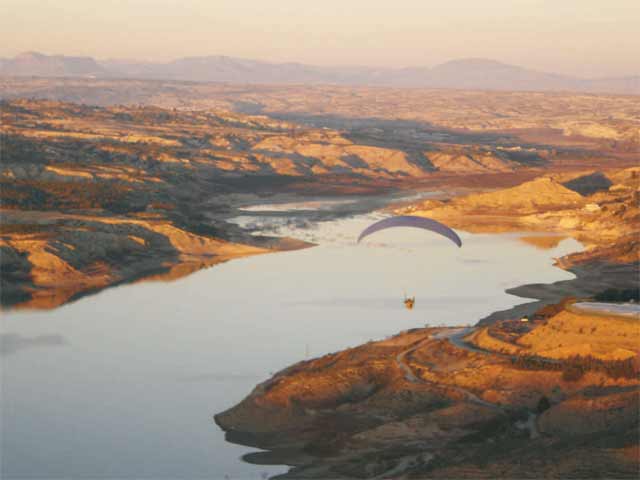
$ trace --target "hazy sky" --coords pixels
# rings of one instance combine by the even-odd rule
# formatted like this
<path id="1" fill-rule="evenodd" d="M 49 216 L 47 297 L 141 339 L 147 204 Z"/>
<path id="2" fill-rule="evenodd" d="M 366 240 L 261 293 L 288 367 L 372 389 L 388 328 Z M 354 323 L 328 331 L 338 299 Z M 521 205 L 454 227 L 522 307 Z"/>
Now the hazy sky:
<path id="1" fill-rule="evenodd" d="M 485 57 L 538 69 L 582 76 L 640 74 L 640 0 L 630 0 L 264 0 L 0 0 L 0 56 L 11 56 L 29 49 L 50 54 L 87 55 L 103 58 L 114 57 L 153 60 L 169 60 L 177 57 L 220 54 L 276 61 L 290 61 L 326 65 L 345 65 L 404 66 L 431 65 L 461 57 Z"/>

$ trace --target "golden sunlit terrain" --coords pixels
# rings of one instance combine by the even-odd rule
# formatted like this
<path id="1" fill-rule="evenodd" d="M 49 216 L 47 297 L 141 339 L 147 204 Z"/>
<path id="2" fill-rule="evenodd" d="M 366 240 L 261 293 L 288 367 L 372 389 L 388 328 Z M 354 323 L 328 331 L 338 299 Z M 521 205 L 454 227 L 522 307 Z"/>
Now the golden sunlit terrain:
<path id="1" fill-rule="evenodd" d="M 581 232 L 581 241 L 591 233 L 614 238 L 633 228 L 623 222 L 635 213 L 617 214 L 622 196 L 634 195 L 632 181 L 622 172 L 585 183 L 599 191 L 602 181 L 615 184 L 616 194 L 600 193 L 589 199 L 562 185 L 572 178 L 588 178 L 573 172 L 585 162 L 609 171 L 629 163 L 628 147 L 638 141 L 633 106 L 626 97 L 595 97 L 609 115 L 588 118 L 618 132 L 605 143 L 602 136 L 587 137 L 555 128 L 565 117 L 585 118 L 582 96 L 567 96 L 558 104 L 555 94 L 517 94 L 432 91 L 396 91 L 392 98 L 387 90 L 355 89 L 352 102 L 344 99 L 345 89 L 306 88 L 298 94 L 290 90 L 284 105 L 281 87 L 257 87 L 242 94 L 236 87 L 175 84 L 177 93 L 167 94 L 161 82 L 86 81 L 85 103 L 109 84 L 114 95 L 137 95 L 156 106 L 118 106 L 96 107 L 45 100 L 5 100 L 2 109 L 3 161 L 0 173 L 2 184 L 3 303 L 51 308 L 78 294 L 165 270 L 178 262 L 202 263 L 204 257 L 216 256 L 214 263 L 231 255 L 255 254 L 268 246 L 223 222 L 226 215 L 257 192 L 365 193 L 383 190 L 450 186 L 474 189 L 516 184 L 551 170 L 566 178 L 539 178 L 504 195 L 487 193 L 481 200 L 496 214 L 496 205 L 518 215 L 517 228 L 540 229 L 558 225 Z M 323 106 L 307 102 L 328 102 L 336 108 L 335 129 L 273 118 L 219 110 L 258 101 L 252 92 L 260 95 L 260 110 L 293 118 L 308 109 L 321 113 Z M 71 89 L 82 80 L 30 80 L 17 84 L 5 78 L 3 88 L 14 95 L 31 86 Z M 522 139 L 541 128 L 556 129 L 563 140 L 557 145 L 525 143 Z M 468 110 L 465 121 L 452 129 L 456 113 L 462 105 Z M 512 105 L 509 115 L 493 108 L 497 101 Z M 491 111 L 495 122 L 471 123 Z M 536 120 L 524 99 L 538 103 Z M 566 206 L 580 209 L 580 220 L 567 213 Z M 440 218 L 454 207 L 447 205 L 432 214 Z M 409 105 L 417 112 L 429 112 L 429 119 L 409 113 Z M 157 95 L 151 100 L 136 90 L 134 86 Z M 476 224 L 480 222 L 484 212 L 473 211 Z M 369 116 L 364 125 L 349 118 Z M 544 214 L 536 215 L 534 205 L 546 207 Z M 184 95 L 184 104 L 175 103 L 174 95 Z M 422 127 L 405 121 L 430 121 Z M 607 214 L 589 211 L 602 205 Z M 378 108 L 393 101 L 394 110 Z M 460 208 L 466 213 L 474 208 L 460 204 Z M 365 104 L 379 110 L 365 112 Z M 533 123 L 521 124 L 525 116 Z"/>
<path id="2" fill-rule="evenodd" d="M 0 0 L 0 390 L 0 479 L 33 479 L 408 480 L 417 479 L 640 479 L 640 2 L 629 0 L 446 1 L 284 0 L 82 1 Z"/>
<path id="3" fill-rule="evenodd" d="M 596 304 L 600 310 L 588 310 L 569 295 L 613 299 L 623 288 L 637 289 L 639 250 L 638 167 L 543 175 L 515 187 L 404 206 L 396 212 L 439 219 L 464 230 L 480 232 L 543 231 L 547 236 L 524 236 L 525 240 L 548 249 L 566 235 L 581 239 L 587 250 L 558 259 L 558 264 L 573 271 L 578 278 L 552 285 L 526 285 L 512 290 L 515 294 L 541 300 L 489 317 L 476 327 L 455 329 L 414 329 L 391 338 L 299 363 L 281 372 L 257 387 L 243 402 L 215 417 L 231 440 L 267 448 L 271 453 L 255 454 L 257 460 L 284 462 L 298 466 L 282 478 L 313 478 L 336 477 L 468 478 L 593 477 L 604 471 L 614 477 L 631 478 L 638 470 L 638 380 L 640 372 L 640 325 L 637 313 L 616 313 L 610 303 Z M 537 308 L 564 298 L 559 304 Z"/>
<path id="4" fill-rule="evenodd" d="M 522 232 L 521 240 L 540 249 L 552 249 L 569 236 L 583 243 L 584 250 L 556 259 L 556 265 L 575 274 L 575 278 L 551 284 L 521 285 L 508 292 L 533 300 L 482 319 L 475 328 L 417 328 L 390 338 L 294 364 L 259 385 L 244 401 L 215 417 L 230 441 L 266 449 L 246 456 L 252 463 L 295 465 L 283 478 L 464 478 L 593 477 L 605 472 L 612 477 L 633 477 L 638 469 L 638 350 L 640 331 L 637 315 L 618 314 L 605 302 L 600 311 L 584 310 L 583 301 L 627 301 L 637 290 L 640 232 L 638 145 L 638 105 L 633 97 L 560 94 L 411 90 L 329 87 L 254 87 L 138 81 L 30 79 L 21 84 L 5 79 L 2 88 L 16 97 L 37 86 L 42 100 L 10 99 L 2 102 L 1 230 L 2 306 L 50 309 L 112 285 L 143 280 L 172 280 L 234 258 L 310 246 L 299 240 L 253 235 L 228 220 L 246 206 L 267 199 L 294 200 L 301 195 L 361 197 L 399 192 L 440 191 L 438 199 L 404 201 L 387 208 L 387 212 L 429 217 L 470 233 Z"/>
<path id="5" fill-rule="evenodd" d="M 298 466 L 282 478 L 384 477 L 419 478 L 560 478 L 573 477 L 590 478 L 605 470 L 615 478 L 633 476 L 638 467 L 637 436 L 639 404 L 638 388 L 640 329 L 637 319 L 605 314 L 597 316 L 576 313 L 578 306 L 565 303 L 550 313 L 541 311 L 528 321 L 515 320 L 499 322 L 488 328 L 431 328 L 410 330 L 393 337 L 293 365 L 259 386 L 241 403 L 215 417 L 231 440 L 251 443 L 273 451 L 269 454 L 254 454 Z M 609 333 L 605 336 L 595 334 L 596 330 Z"/>
<path id="6" fill-rule="evenodd" d="M 578 145 L 636 152 L 640 141 L 640 108 L 636 96 L 550 92 L 517 92 L 429 89 L 402 89 L 385 87 L 274 85 L 243 85 L 162 81 L 88 79 L 74 78 L 6 78 L 0 80 L 0 94 L 5 98 L 33 97 L 99 105 L 128 104 L 142 104 L 181 109 L 215 109 L 312 122 L 318 125 L 348 128 L 372 139 L 392 140 L 382 134 L 393 128 L 407 130 L 401 137 L 422 142 L 446 142 L 458 133 L 494 134 L 483 139 L 521 135 L 527 142 L 557 145 Z M 523 156 L 528 149 L 521 148 Z"/>

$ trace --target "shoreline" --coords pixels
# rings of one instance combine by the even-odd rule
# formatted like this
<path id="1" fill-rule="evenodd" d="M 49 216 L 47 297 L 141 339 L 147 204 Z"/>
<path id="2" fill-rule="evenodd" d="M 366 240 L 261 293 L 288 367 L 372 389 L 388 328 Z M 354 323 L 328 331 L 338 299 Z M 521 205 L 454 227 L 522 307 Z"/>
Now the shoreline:
<path id="1" fill-rule="evenodd" d="M 544 93 L 295 87 L 219 88 L 203 84 L 38 79 L 29 81 L 6 84 L 3 106 L 0 229 L 0 313 L 6 320 L 0 340 L 0 359 L 6 362 L 6 470 L 9 476 L 138 477 L 313 478 L 636 478 L 639 470 L 640 384 L 640 323 L 614 315 L 572 309 L 573 298 L 636 284 L 640 266 L 640 169 L 637 165 L 638 119 L 632 97 Z M 413 232 L 400 232 L 398 245 L 383 240 L 356 247 L 355 238 L 369 223 L 400 209 L 438 219 L 456 229 L 470 228 L 466 251 Z M 399 302 L 404 290 L 419 301 L 411 313 Z M 630 291 L 604 292 L 596 298 L 629 298 Z M 563 255 L 578 246 L 564 234 L 580 241 L 587 250 Z M 34 88 L 50 99 L 27 99 Z M 249 256 L 303 249 L 309 250 L 253 258 Z M 546 239 L 528 232 L 556 232 Z"/>
<path id="2" fill-rule="evenodd" d="M 401 473 L 441 478 L 525 478 L 521 462 L 501 458 L 494 450 L 488 466 L 486 443 L 514 452 L 517 458 L 527 457 L 547 469 L 546 478 L 563 478 L 575 468 L 555 455 L 537 454 L 557 450 L 566 456 L 579 455 L 587 469 L 598 469 L 599 462 L 611 463 L 614 459 L 592 458 L 581 447 L 589 444 L 592 432 L 607 438 L 617 434 L 624 449 L 633 444 L 639 388 L 637 378 L 613 380 L 595 371 L 578 380 L 564 379 L 570 360 L 548 360 L 532 369 L 519 364 L 519 355 L 501 353 L 467 344 L 460 336 L 469 331 L 458 326 L 409 329 L 389 338 L 293 364 L 261 383 L 239 404 L 213 417 L 228 442 L 265 450 L 246 454 L 242 460 L 255 465 L 287 465 L 291 470 L 274 478 L 368 478 Z M 584 405 L 591 405 L 594 401 L 622 403 L 620 420 L 614 417 L 603 427 L 600 409 L 584 411 Z M 571 414 L 582 415 L 585 426 L 575 427 L 571 416 L 561 414 L 568 408 L 578 408 Z M 630 458 L 624 464 L 622 478 L 628 478 L 638 465 Z M 575 450 L 563 441 L 569 433 L 583 439 Z M 284 403 L 291 388 L 298 392 L 296 402 Z M 550 407 L 540 407 L 541 398 L 550 398 Z M 332 392 L 335 388 L 348 391 L 336 396 Z M 489 466 L 491 470 L 479 475 L 480 469 Z M 485 372 L 479 378 L 469 370 Z M 498 386 L 481 386 L 497 380 Z M 334 389 L 326 385 L 335 381 Z"/>
<path id="3" fill-rule="evenodd" d="M 257 247 L 247 244 L 243 244 L 241 250 L 247 249 L 256 250 L 234 253 L 212 253 L 184 258 L 169 256 L 162 257 L 158 255 L 153 255 L 154 259 L 132 269 L 129 265 L 125 271 L 119 270 L 119 276 L 105 283 L 96 285 L 86 284 L 74 284 L 45 289 L 37 286 L 30 286 L 25 289 L 31 296 L 28 300 L 18 301 L 14 303 L 3 303 L 0 312 L 7 314 L 27 310 L 49 310 L 61 307 L 112 288 L 144 282 L 156 281 L 169 282 L 174 281 L 201 270 L 213 267 L 222 263 L 251 256 L 309 248 L 314 245 L 292 239 L 285 238 L 281 239 L 268 239 L 269 247 Z"/>
<path id="4" fill-rule="evenodd" d="M 461 343 L 475 340 L 440 338 L 429 327 L 404 331 L 386 340 L 374 341 L 289 366 L 259 385 L 239 404 L 213 417 L 229 441 L 268 450 L 249 457 L 250 462 L 277 462 L 294 467 L 281 479 L 341 477 L 376 478 L 387 475 L 441 472 L 442 477 L 478 478 L 476 460 L 451 460 L 451 455 L 467 456 L 466 449 L 483 459 L 487 440 L 509 451 L 515 446 L 519 455 L 541 463 L 560 477 L 574 472 L 572 464 L 563 465 L 563 458 L 579 455 L 594 472 L 622 466 L 622 478 L 637 469 L 637 461 L 622 462 L 604 457 L 591 458 L 589 451 L 559 443 L 566 434 L 579 435 L 594 428 L 602 438 L 623 434 L 625 448 L 633 448 L 633 429 L 623 429 L 638 422 L 638 375 L 606 377 L 615 369 L 638 369 L 627 335 L 640 334 L 628 320 L 615 315 L 591 314 L 565 308 L 567 298 L 589 298 L 608 288 L 623 289 L 636 285 L 639 265 L 634 259 L 634 243 L 627 247 L 625 234 L 631 229 L 617 212 L 628 213 L 627 201 L 633 197 L 595 197 L 614 206 L 613 213 L 603 217 L 604 225 L 623 228 L 602 237 L 578 228 L 583 217 L 593 215 L 583 208 L 590 201 L 545 178 L 512 189 L 524 192 L 523 199 L 532 198 L 535 209 L 493 214 L 489 221 L 464 225 L 466 211 L 454 207 L 471 203 L 474 195 L 442 202 L 427 200 L 424 208 L 409 206 L 394 211 L 439 219 L 468 232 L 497 233 L 508 231 L 525 236 L 536 230 L 583 240 L 586 234 L 592 240 L 585 251 L 568 253 L 556 260 L 554 266 L 573 274 L 575 278 L 544 284 L 523 284 L 503 291 L 529 301 L 489 315 L 471 326 L 471 332 L 489 335 L 490 328 L 500 335 L 491 341 L 495 348 L 462 348 Z M 476 432 L 470 445 L 446 430 L 450 420 L 449 408 L 468 410 L 459 428 Z M 488 476 L 523 476 L 520 462 L 500 458 L 500 448 L 491 452 L 500 468 Z M 624 421 L 602 424 L 599 415 L 611 415 L 609 404 L 619 404 Z M 554 460 L 537 455 L 528 443 L 545 450 L 570 450 Z M 550 185 L 546 208 L 537 207 L 539 184 Z M 583 392 L 594 390 L 605 403 L 594 411 L 590 397 Z M 521 337 L 540 345 L 533 349 L 515 345 Z M 504 192 L 477 193 L 476 197 L 491 200 Z M 571 228 L 555 221 L 559 211 L 561 220 L 572 214 Z M 574 425 L 570 418 L 581 415 L 586 426 Z M 552 360 L 542 360 L 540 351 L 546 348 Z M 538 224 L 526 220 L 536 216 L 546 220 Z M 618 239 L 613 248 L 607 244 L 612 235 Z M 290 451 L 291 444 L 303 445 L 298 451 Z M 529 432 L 524 443 L 519 430 Z M 438 435 L 448 438 L 441 447 Z M 546 305 L 557 305 L 543 315 Z M 410 447 L 414 441 L 422 446 L 416 449 Z M 594 334 L 603 324 L 605 332 Z M 520 321 L 525 316 L 534 320 Z"/>
<path id="5" fill-rule="evenodd" d="M 356 478 L 377 478 L 382 475 L 441 472 L 444 478 L 478 478 L 476 459 L 458 471 L 467 460 L 445 460 L 468 449 L 483 456 L 484 443 L 498 444 L 521 455 L 539 449 L 567 448 L 562 439 L 575 428 L 569 416 L 566 421 L 555 412 L 563 412 L 571 402 L 579 402 L 574 413 L 584 417 L 583 422 L 594 422 L 594 426 L 578 429 L 597 432 L 605 438 L 619 438 L 601 425 L 600 410 L 584 410 L 584 402 L 591 407 L 595 397 L 604 402 L 622 402 L 621 413 L 624 420 L 613 420 L 614 428 L 623 432 L 623 453 L 633 444 L 640 392 L 637 373 L 614 381 L 594 372 L 577 381 L 567 377 L 573 357 L 568 353 L 559 359 L 531 354 L 536 366 L 526 367 L 526 353 L 511 353 L 500 346 L 488 347 L 476 343 L 473 337 L 491 325 L 518 325 L 520 316 L 509 315 L 524 306 L 517 305 L 511 309 L 494 313 L 470 327 L 457 326 L 413 328 L 386 338 L 292 364 L 257 385 L 239 404 L 213 416 L 214 422 L 223 431 L 228 442 L 262 450 L 243 455 L 243 461 L 257 465 L 284 465 L 291 470 L 272 479 L 347 477 L 358 471 Z M 528 375 L 552 376 L 555 380 L 543 380 L 544 387 L 506 377 L 507 384 L 514 382 L 517 387 L 505 385 L 504 399 L 491 388 L 479 388 L 472 372 L 467 387 L 443 372 L 461 368 L 441 363 L 443 356 L 451 355 L 453 364 L 467 363 L 460 371 L 478 371 L 478 358 L 486 359 L 484 368 L 533 369 Z M 578 310 L 564 303 L 559 313 L 527 324 L 530 331 L 568 313 L 579 319 L 578 328 L 587 319 L 609 323 L 635 325 L 628 316 Z M 427 413 L 419 413 L 426 407 L 398 406 L 395 396 L 412 398 L 418 385 L 441 400 L 428 400 Z M 448 430 L 450 410 L 462 409 L 460 428 L 475 431 L 472 444 Z M 629 459 L 621 465 L 599 457 L 584 462 L 596 471 L 602 461 L 621 469 L 621 478 L 627 478 L 637 467 L 637 460 Z M 503 458 L 486 478 L 495 478 L 509 470 L 515 478 L 524 475 L 519 463 Z M 572 464 L 565 465 L 559 457 L 548 459 L 545 468 L 562 478 L 573 470 Z M 540 312 L 542 306 L 551 305 L 556 294 L 526 305 L 527 313 Z M 542 285 L 551 289 L 562 283 L 581 282 L 586 276 L 579 272 L 576 279 Z M 389 365 L 373 374 L 369 365 L 378 365 L 383 361 Z M 380 347 L 403 347 L 380 356 Z M 335 386 L 327 387 L 332 381 L 315 379 L 317 375 L 335 378 Z M 613 363 L 632 365 L 634 356 Z M 551 402 L 549 407 L 539 407 L 547 395 Z M 431 437 L 433 429 L 448 439 L 443 441 L 438 435 Z M 508 432 L 494 432 L 496 423 Z M 504 380 L 499 372 L 495 381 L 500 385 Z M 540 462 L 541 458 L 532 453 L 531 461 Z M 525 285 L 511 290 L 522 290 L 533 286 Z M 571 292 L 579 291 L 580 286 L 572 286 Z M 578 447 L 577 455 L 585 455 Z M 560 395 L 555 391 L 562 385 Z"/>
<path id="6" fill-rule="evenodd" d="M 564 280 L 548 284 L 524 284 L 520 286 L 507 289 L 504 292 L 526 299 L 532 299 L 532 302 L 525 302 L 507 310 L 495 312 L 479 320 L 477 325 L 487 325 L 499 320 L 516 317 L 528 316 L 544 306 L 557 303 L 565 297 L 587 298 L 608 288 L 622 289 L 636 281 L 640 265 L 636 263 L 620 264 L 603 263 L 599 262 L 573 266 L 565 268 L 557 266 L 574 274 L 576 278 L 569 280 Z"/>
<path id="7" fill-rule="evenodd" d="M 0 210 L 4 223 L 14 218 L 22 223 L 31 221 L 35 225 L 46 227 L 82 222 L 88 224 L 86 228 L 113 233 L 116 226 L 121 228 L 114 231 L 123 238 L 141 234 L 130 230 L 140 224 L 153 233 L 166 224 L 171 231 L 161 231 L 174 246 L 168 250 L 164 244 L 154 250 L 145 246 L 145 251 L 125 250 L 121 259 L 111 264 L 107 275 L 102 268 L 99 276 L 81 276 L 82 272 L 72 271 L 72 281 L 63 273 L 74 261 L 64 262 L 54 268 L 43 265 L 38 275 L 46 275 L 46 284 L 21 280 L 14 283 L 7 283 L 0 310 L 7 313 L 26 309 L 45 310 L 56 308 L 113 287 L 147 281 L 171 281 L 223 262 L 252 255 L 272 253 L 309 248 L 315 244 L 294 238 L 264 235 L 254 236 L 250 231 L 228 221 L 233 218 L 244 215 L 261 216 L 271 213 L 243 209 L 255 205 L 276 205 L 285 202 L 325 201 L 329 199 L 348 200 L 344 207 L 326 211 L 307 211 L 295 212 L 295 217 L 314 222 L 326 221 L 385 209 L 392 203 L 409 196 L 430 196 L 431 191 L 417 190 L 413 188 L 348 195 L 316 195 L 304 196 L 297 192 L 275 193 L 264 197 L 238 193 L 235 205 L 227 205 L 231 212 L 219 213 L 212 209 L 207 217 L 210 223 L 216 226 L 223 222 L 223 238 L 209 237 L 181 228 L 166 218 L 151 218 L 121 217 L 42 211 Z M 11 247 L 18 242 L 27 244 L 25 251 L 30 255 L 37 253 L 38 249 L 48 250 L 48 244 L 35 245 L 48 239 L 37 232 L 29 234 L 5 235 L 0 244 Z M 213 247 L 209 250 L 198 245 L 213 241 Z M 179 242 L 171 242 L 171 235 L 179 235 Z M 228 249 L 240 251 L 228 253 Z M 218 254 L 219 246 L 224 250 Z M 211 200 L 215 207 L 216 199 Z"/>

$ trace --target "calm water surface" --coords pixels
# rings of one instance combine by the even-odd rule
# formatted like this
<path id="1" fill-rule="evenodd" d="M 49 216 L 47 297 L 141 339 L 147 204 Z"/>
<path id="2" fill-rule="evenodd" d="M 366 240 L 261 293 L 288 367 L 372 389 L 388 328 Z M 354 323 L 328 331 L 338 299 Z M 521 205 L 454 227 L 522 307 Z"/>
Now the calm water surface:
<path id="1" fill-rule="evenodd" d="M 361 229 L 381 215 L 373 214 L 322 223 L 308 230 L 285 225 L 281 218 L 262 215 L 269 208 L 257 206 L 260 217 L 251 217 L 251 210 L 236 222 L 277 223 L 276 231 L 320 243 L 316 248 L 234 260 L 171 283 L 150 282 L 114 288 L 52 311 L 8 313 L 2 317 L 1 371 L 2 478 L 212 478 L 254 479 L 286 471 L 284 466 L 267 467 L 245 464 L 240 458 L 251 449 L 226 443 L 223 434 L 213 422 L 211 416 L 237 403 L 258 383 L 276 371 L 309 355 L 317 356 L 422 325 L 457 325 L 471 323 L 492 312 L 524 301 L 504 293 L 505 288 L 531 282 L 551 282 L 573 277 L 552 265 L 552 258 L 580 249 L 579 243 L 568 239 L 552 250 L 538 250 L 518 240 L 517 235 L 461 235 L 464 245 L 460 250 L 446 239 L 409 228 L 383 232 L 356 246 L 354 240 Z M 416 296 L 416 308 L 408 312 L 402 305 L 403 292 Z"/>

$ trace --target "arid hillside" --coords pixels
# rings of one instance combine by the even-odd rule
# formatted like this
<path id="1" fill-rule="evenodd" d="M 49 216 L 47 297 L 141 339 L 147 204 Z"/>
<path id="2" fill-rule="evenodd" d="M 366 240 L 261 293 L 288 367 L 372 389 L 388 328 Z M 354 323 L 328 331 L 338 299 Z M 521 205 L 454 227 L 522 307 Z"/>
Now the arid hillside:
<path id="1" fill-rule="evenodd" d="M 518 231 L 537 231 L 562 233 L 571 235 L 585 243 L 587 250 L 567 258 L 565 263 L 598 258 L 619 263 L 640 262 L 640 167 L 613 169 L 604 173 L 591 171 L 569 174 L 545 175 L 511 188 L 459 197 L 449 201 L 429 201 L 407 207 L 399 211 L 439 219 L 464 230 L 475 232 Z"/>
<path id="2" fill-rule="evenodd" d="M 569 93 L 559 92 L 500 92 L 465 90 L 339 86 L 306 86 L 298 85 L 278 86 L 160 81 L 65 78 L 20 78 L 2 77 L 0 81 L 0 98 L 38 98 L 106 106 L 115 104 L 148 105 L 185 110 L 214 109 L 266 115 L 300 122 L 308 125 L 349 130 L 354 134 L 374 139 L 394 133 L 403 139 L 419 143 L 434 141 L 457 143 L 461 141 L 468 143 L 507 142 L 514 136 L 520 138 L 520 143 L 602 150 L 635 153 L 640 145 L 640 101 L 638 96 Z"/>
<path id="3" fill-rule="evenodd" d="M 260 385 L 238 405 L 216 416 L 217 423 L 226 431 L 229 440 L 268 449 L 250 456 L 256 463 L 283 462 L 296 466 L 281 478 L 593 478 L 605 473 L 613 478 L 636 478 L 640 460 L 638 456 L 639 368 L 640 323 L 635 319 L 602 314 L 595 316 L 581 313 L 565 302 L 550 313 L 542 311 L 527 323 L 516 319 L 495 324 L 491 328 L 449 329 L 428 328 L 410 330 L 393 337 L 295 364 Z M 608 332 L 605 339 L 599 332 Z"/>
<path id="4" fill-rule="evenodd" d="M 224 220 L 240 204 L 274 192 L 341 193 L 375 192 L 418 185 L 438 170 L 424 155 L 418 156 L 400 146 L 380 146 L 352 141 L 341 131 L 303 126 L 266 117 L 218 111 L 169 110 L 156 107 L 96 107 L 42 100 L 22 100 L 1 103 L 0 195 L 2 220 L 0 239 L 2 274 L 2 304 L 49 308 L 110 285 L 152 275 L 178 276 L 232 257 L 285 247 L 284 243 L 252 237 Z M 495 157 L 494 163 L 509 165 L 506 172 L 490 170 L 475 172 L 495 179 L 497 172 L 510 174 L 530 176 L 528 164 L 509 160 L 492 148 L 455 146 L 456 150 L 467 149 L 467 156 Z M 451 146 L 432 144 L 429 150 L 446 152 Z M 285 248 L 301 245 L 288 241 Z"/>
<path id="5" fill-rule="evenodd" d="M 492 126 L 460 126 L 455 130 L 417 122 L 377 120 L 363 125 L 351 121 L 347 110 L 336 128 L 221 110 L 192 110 L 197 107 L 236 107 L 237 110 L 248 110 L 240 87 L 175 84 L 177 95 L 187 94 L 189 102 L 178 105 L 164 88 L 168 85 L 113 81 L 116 97 L 125 85 L 142 90 L 164 85 L 157 94 L 144 102 L 166 104 L 171 109 L 156 106 L 107 106 L 107 108 L 45 100 L 12 99 L 0 102 L 1 134 L 0 199 L 2 208 L 2 302 L 50 308 L 94 289 L 170 270 L 185 273 L 236 254 L 257 253 L 283 244 L 249 236 L 225 220 L 240 203 L 276 192 L 329 194 L 379 193 L 391 189 L 505 188 L 546 173 L 554 176 L 517 187 L 513 191 L 480 194 L 477 209 L 464 198 L 426 212 L 456 224 L 456 212 L 473 213 L 478 225 L 489 209 L 492 216 L 505 214 L 513 228 L 572 230 L 582 241 L 592 237 L 608 241 L 634 232 L 638 209 L 630 204 L 637 200 L 636 173 L 619 169 L 631 161 L 624 143 L 552 146 L 545 143 L 526 143 L 517 134 L 491 132 Z M 633 111 L 622 97 L 597 97 L 625 131 L 633 124 Z M 452 115 L 457 102 L 448 91 L 441 99 L 443 111 Z M 265 91 L 264 104 L 278 105 L 281 90 Z M 580 174 L 586 163 L 610 176 Z M 291 91 L 289 112 L 296 111 L 296 90 Z M 86 85 L 90 98 L 99 83 Z M 198 89 L 213 89 L 197 99 Z M 431 114 L 438 109 L 415 106 Z M 349 102 L 335 107 L 340 113 Z"/>
<path id="6" fill-rule="evenodd" d="M 16 101 L 2 104 L 0 191 L 1 207 L 0 244 L 2 276 L 2 304 L 41 308 L 52 308 L 87 293 L 112 285 L 145 277 L 174 278 L 230 258 L 297 246 L 250 237 L 224 221 L 225 213 L 244 195 L 277 185 L 281 166 L 277 159 L 262 161 L 246 152 L 251 143 L 288 128 L 285 123 L 232 114 L 186 113 L 178 114 L 153 107 L 106 109 L 53 102 Z M 244 173 L 267 177 L 264 181 L 236 183 Z"/>
<path id="7" fill-rule="evenodd" d="M 539 248 L 551 248 L 568 235 L 582 242 L 584 249 L 557 259 L 555 264 L 575 274 L 576 278 L 551 284 L 531 284 L 508 289 L 508 293 L 531 300 L 509 310 L 494 313 L 482 320 L 481 324 L 490 324 L 497 320 L 519 315 L 526 315 L 547 304 L 557 302 L 566 296 L 589 297 L 609 288 L 638 290 L 638 280 L 640 272 L 640 168 L 633 167 L 600 171 L 565 172 L 540 176 L 514 187 L 466 195 L 443 201 L 430 200 L 396 209 L 395 213 L 424 216 L 442 221 L 456 228 L 471 232 L 495 233 L 500 232 L 534 232 L 522 235 L 522 240 Z"/>
<path id="8" fill-rule="evenodd" d="M 474 173 L 496 173 L 543 165 L 548 162 L 549 152 L 539 152 L 547 158 L 533 156 L 526 158 L 492 145 L 455 145 L 435 140 L 422 142 L 423 153 L 390 138 L 387 146 L 349 139 L 349 132 L 304 126 L 263 116 L 251 116 L 221 111 L 196 111 L 168 110 L 155 107 L 93 107 L 47 101 L 16 100 L 2 103 L 3 171 L 4 178 L 39 180 L 119 180 L 124 183 L 161 183 L 172 180 L 174 174 L 205 174 L 218 177 L 265 176 L 304 177 L 330 175 L 374 180 L 419 178 L 437 170 L 467 173 L 469 163 L 475 164 Z"/>

